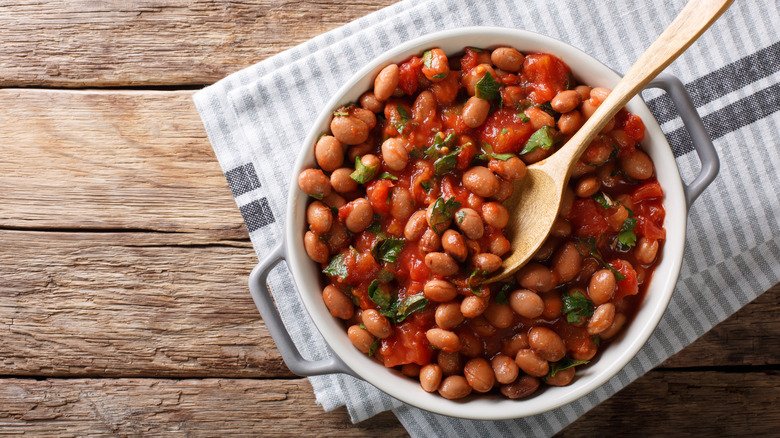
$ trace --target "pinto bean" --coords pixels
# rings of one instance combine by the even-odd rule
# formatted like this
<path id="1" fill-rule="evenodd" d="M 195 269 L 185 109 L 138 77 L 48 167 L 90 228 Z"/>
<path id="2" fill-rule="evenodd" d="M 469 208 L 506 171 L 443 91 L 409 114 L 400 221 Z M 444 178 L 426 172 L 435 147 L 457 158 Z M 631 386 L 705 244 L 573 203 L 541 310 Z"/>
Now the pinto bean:
<path id="1" fill-rule="evenodd" d="M 461 313 L 467 318 L 474 318 L 482 314 L 486 310 L 488 302 L 485 298 L 475 295 L 470 296 L 466 296 L 461 302 Z"/>
<path id="2" fill-rule="evenodd" d="M 444 303 L 438 305 L 435 314 L 435 321 L 438 327 L 447 330 L 451 329 L 459 325 L 465 319 L 460 309 L 461 308 L 461 304 L 457 302 L 452 301 Z"/>
<path id="3" fill-rule="evenodd" d="M 432 279 L 427 282 L 424 287 L 424 293 L 426 297 L 432 301 L 439 302 L 445 302 L 453 300 L 458 294 L 457 290 L 453 284 L 447 281 L 439 279 Z M 434 252 L 427 255 L 435 254 Z"/>
<path id="4" fill-rule="evenodd" d="M 463 398 L 467 396 L 471 393 L 472 389 L 465 377 L 461 376 L 453 375 L 444 379 L 441 383 L 438 389 L 439 394 L 443 397 L 450 400 Z"/>
<path id="5" fill-rule="evenodd" d="M 540 387 L 540 380 L 535 377 L 527 375 L 519 377 L 517 380 L 511 383 L 501 386 L 500 391 L 503 395 L 511 399 L 518 399 L 526 397 L 534 393 Z"/>
<path id="6" fill-rule="evenodd" d="M 391 137 L 384 141 L 381 147 L 383 159 L 388 168 L 395 171 L 399 171 L 404 169 L 408 162 L 408 153 L 406 147 L 407 143 L 403 138 Z"/>
<path id="7" fill-rule="evenodd" d="M 426 331 L 426 337 L 432 346 L 437 349 L 448 352 L 458 352 L 462 346 L 457 335 L 451 331 L 438 328 L 433 328 Z"/>
<path id="8" fill-rule="evenodd" d="M 516 380 L 519 374 L 519 367 L 512 357 L 502 354 L 498 354 L 491 360 L 491 364 L 496 380 L 497 381 L 502 384 L 507 384 Z"/>
<path id="9" fill-rule="evenodd" d="M 555 111 L 561 113 L 567 113 L 576 109 L 581 102 L 581 96 L 574 90 L 565 90 L 560 92 L 551 100 L 550 104 Z"/>
<path id="10" fill-rule="evenodd" d="M 489 363 L 483 358 L 473 358 L 466 363 L 464 367 L 464 375 L 468 383 L 475 391 L 483 393 L 491 390 L 495 383 L 495 376 Z"/>
<path id="11" fill-rule="evenodd" d="M 494 254 L 488 253 L 483 253 L 473 256 L 472 262 L 476 269 L 490 273 L 495 271 L 501 267 L 502 259 L 498 256 Z"/>
<path id="12" fill-rule="evenodd" d="M 613 321 L 610 327 L 604 331 L 600 333 L 600 338 L 605 340 L 614 337 L 622 328 L 626 321 L 626 316 L 622 313 L 616 313 L 613 319 Z"/>
<path id="13" fill-rule="evenodd" d="M 443 234 L 441 240 L 444 251 L 457 262 L 464 262 L 469 254 L 463 236 L 455 230 L 448 229 Z"/>
<path id="14" fill-rule="evenodd" d="M 611 327 L 614 321 L 616 312 L 615 311 L 615 305 L 609 302 L 600 305 L 596 308 L 587 325 L 587 333 L 590 335 L 600 334 Z"/>
<path id="15" fill-rule="evenodd" d="M 430 252 L 425 257 L 425 265 L 435 274 L 445 276 L 449 276 L 457 273 L 459 268 L 457 262 L 451 257 L 448 254 L 440 252 Z"/>
<path id="16" fill-rule="evenodd" d="M 635 256 L 638 262 L 645 265 L 649 265 L 656 259 L 659 247 L 659 243 L 658 240 L 652 239 L 642 236 L 637 243 L 635 252 Z"/>
<path id="17" fill-rule="evenodd" d="M 457 352 L 453 352 L 439 351 L 437 357 L 437 363 L 442 369 L 443 375 L 447 376 L 461 373 L 463 365 L 462 360 L 462 356 Z"/>
<path id="18" fill-rule="evenodd" d="M 357 145 L 364 142 L 368 139 L 369 131 L 370 130 L 368 126 L 365 122 L 358 118 L 350 116 L 338 116 L 333 118 L 330 125 L 331 131 L 334 137 L 341 143 L 349 145 Z"/>
<path id="19" fill-rule="evenodd" d="M 420 370 L 419 377 L 422 389 L 428 392 L 433 392 L 437 390 L 441 382 L 443 375 L 441 367 L 437 364 L 430 363 L 424 366 Z"/>
<path id="20" fill-rule="evenodd" d="M 353 169 L 344 167 L 345 168 L 339 168 L 333 171 L 330 177 L 330 184 L 335 191 L 341 193 L 348 193 L 357 189 L 358 185 L 356 181 L 351 178 L 351 174 L 353 173 Z"/>
<path id="21" fill-rule="evenodd" d="M 495 301 L 490 301 L 487 308 L 483 314 L 491 325 L 497 328 L 502 329 L 510 327 L 514 321 L 514 315 L 511 308 L 507 305 L 501 304 Z"/>
<path id="22" fill-rule="evenodd" d="M 546 292 L 550 290 L 555 286 L 553 276 L 550 269 L 538 263 L 529 263 L 518 272 L 517 276 L 517 280 L 523 288 L 530 289 L 539 292 Z"/>
<path id="23" fill-rule="evenodd" d="M 419 249 L 422 254 L 426 254 L 430 252 L 435 252 L 441 250 L 441 238 L 432 228 L 427 228 L 418 242 Z"/>
<path id="24" fill-rule="evenodd" d="M 620 162 L 621 167 L 628 177 L 638 180 L 646 180 L 653 176 L 654 170 L 653 163 L 647 154 L 637 148 L 629 155 L 621 159 Z"/>
<path id="25" fill-rule="evenodd" d="M 315 196 L 326 196 L 330 194 L 331 190 L 330 180 L 325 175 L 321 169 L 305 169 L 299 174 L 298 181 L 299 188 L 308 195 Z"/>
<path id="26" fill-rule="evenodd" d="M 323 170 L 330 172 L 336 169 L 342 165 L 344 160 L 344 149 L 340 142 L 335 137 L 328 135 L 324 135 L 315 143 L 315 157 L 318 164 Z"/>
<path id="27" fill-rule="evenodd" d="M 519 158 L 514 156 L 504 160 L 502 160 L 491 158 L 488 164 L 488 168 L 497 174 L 503 179 L 509 181 L 514 181 L 522 179 L 525 175 L 527 170 L 524 162 Z"/>
<path id="28" fill-rule="evenodd" d="M 418 210 L 411 215 L 404 228 L 404 236 L 407 241 L 413 242 L 419 240 L 425 232 L 427 225 L 426 214 L 424 210 Z"/>
<path id="29" fill-rule="evenodd" d="M 437 106 L 437 101 L 435 95 L 430 90 L 425 90 L 418 95 L 414 102 L 411 113 L 413 123 L 425 124 L 434 117 L 436 116 Z"/>
<path id="30" fill-rule="evenodd" d="M 398 65 L 394 64 L 390 64 L 382 69 L 375 80 L 374 87 L 374 94 L 376 99 L 380 101 L 384 101 L 390 98 L 395 90 L 397 88 L 400 76 L 400 71 Z"/>
<path id="31" fill-rule="evenodd" d="M 598 306 L 612 299 L 616 288 L 616 278 L 612 271 L 606 269 L 602 269 L 593 274 L 590 279 L 587 290 L 589 298 L 593 301 L 594 305 Z"/>
<path id="32" fill-rule="evenodd" d="M 530 347 L 539 357 L 551 362 L 556 362 L 562 359 L 566 353 L 566 347 L 561 337 L 553 330 L 546 327 L 538 327 L 531 328 L 528 335 Z"/>
<path id="33" fill-rule="evenodd" d="M 309 257 L 316 262 L 320 263 L 324 263 L 328 261 L 329 253 L 329 249 L 326 243 L 321 240 L 320 239 L 319 235 L 311 231 L 306 231 L 304 238 L 304 247 Z"/>
<path id="34" fill-rule="evenodd" d="M 502 70 L 515 73 L 522 69 L 524 59 L 525 59 L 524 55 L 515 49 L 510 47 L 501 47 L 496 49 L 492 52 L 490 57 L 492 64 Z"/>
<path id="35" fill-rule="evenodd" d="M 568 112 L 561 115 L 558 121 L 558 128 L 561 133 L 565 135 L 572 135 L 580 129 L 584 123 L 584 119 L 581 113 L 577 109 L 572 111 Z"/>
<path id="36" fill-rule="evenodd" d="M 501 352 L 513 359 L 521 349 L 529 348 L 528 340 L 526 332 L 520 332 L 514 334 L 511 338 L 503 340 L 501 347 Z"/>
<path id="37" fill-rule="evenodd" d="M 531 107 L 524 111 L 525 115 L 530 119 L 530 122 L 534 129 L 536 130 L 540 129 L 544 127 L 555 127 L 555 119 L 549 114 L 543 110 L 537 107 Z"/>
<path id="38" fill-rule="evenodd" d="M 490 241 L 489 246 L 489 251 L 490 253 L 500 257 L 507 253 L 510 249 L 511 244 L 507 238 L 502 235 L 498 234 Z"/>
<path id="39" fill-rule="evenodd" d="M 377 99 L 373 92 L 365 92 L 361 97 L 359 101 L 362 108 L 364 108 L 374 113 L 379 113 L 383 111 L 384 105 L 379 99 Z"/>
<path id="40" fill-rule="evenodd" d="M 409 190 L 404 187 L 394 187 L 391 196 L 391 207 L 390 212 L 393 217 L 400 220 L 406 220 L 412 215 L 415 210 L 413 197 Z"/>
<path id="41" fill-rule="evenodd" d="M 459 352 L 461 355 L 472 358 L 483 355 L 483 346 L 482 341 L 473 331 L 464 328 L 457 333 L 461 343 L 461 348 Z"/>
<path id="42" fill-rule="evenodd" d="M 541 316 L 544 310 L 544 303 L 541 297 L 534 292 L 526 289 L 519 289 L 512 292 L 509 297 L 509 303 L 512 310 L 519 315 L 525 318 L 533 319 Z"/>
<path id="43" fill-rule="evenodd" d="M 543 377 L 549 372 L 549 363 L 538 355 L 531 349 L 521 349 L 516 355 L 515 360 L 519 368 L 529 375 L 536 377 Z"/>
<path id="44" fill-rule="evenodd" d="M 388 337 L 392 334 L 393 330 L 388 319 L 383 315 L 374 309 L 365 309 L 362 313 L 362 321 L 367 330 L 373 335 L 381 339 L 384 339 Z"/>
<path id="45" fill-rule="evenodd" d="M 579 272 L 582 266 L 582 258 L 573 242 L 570 241 L 563 244 L 556 252 L 553 256 L 552 263 L 552 272 L 557 275 L 561 283 L 565 283 L 574 279 Z"/>
<path id="46" fill-rule="evenodd" d="M 582 178 L 577 182 L 575 192 L 578 197 L 584 198 L 588 198 L 594 195 L 599 191 L 600 187 L 600 180 L 594 175 L 589 175 Z"/>
<path id="47" fill-rule="evenodd" d="M 473 240 L 482 238 L 484 232 L 484 226 L 482 220 L 477 212 L 470 208 L 461 208 L 455 213 L 456 223 L 461 232 L 468 238 Z"/>
<path id="48" fill-rule="evenodd" d="M 374 342 L 374 337 L 366 330 L 362 328 L 358 325 L 354 325 L 349 327 L 348 332 L 348 336 L 351 341 L 356 348 L 363 353 L 366 354 L 370 351 L 371 346 Z"/>
<path id="49" fill-rule="evenodd" d="M 354 233 L 359 233 L 366 229 L 373 221 L 373 215 L 374 213 L 370 203 L 366 198 L 357 198 L 349 203 L 352 204 L 352 208 L 344 222 L 348 230 Z"/>
<path id="50" fill-rule="evenodd" d="M 489 168 L 481 166 L 475 166 L 465 171 L 462 178 L 463 184 L 468 190 L 477 195 L 486 198 L 493 196 L 499 191 L 499 181 Z"/>
<path id="51" fill-rule="evenodd" d="M 327 233 L 331 228 L 333 221 L 333 214 L 329 207 L 319 201 L 314 201 L 307 206 L 306 212 L 307 222 L 311 230 L 312 231 L 320 235 Z"/>
<path id="52" fill-rule="evenodd" d="M 324 303 L 332 315 L 335 317 L 346 320 L 352 318 L 354 311 L 354 306 L 351 300 L 342 292 L 332 285 L 328 285 L 324 289 L 322 294 Z"/>
<path id="53" fill-rule="evenodd" d="M 549 374 L 545 379 L 545 383 L 552 386 L 565 386 L 569 384 L 573 379 L 575 375 L 575 367 L 569 368 L 557 371 L 554 376 Z"/>
<path id="54" fill-rule="evenodd" d="M 490 198 L 496 201 L 502 202 L 508 199 L 512 195 L 514 190 L 514 186 L 512 182 L 502 179 L 504 178 L 499 178 L 499 188 L 497 193 Z"/>
<path id="55" fill-rule="evenodd" d="M 471 96 L 465 104 L 462 110 L 462 118 L 465 125 L 471 128 L 476 128 L 483 124 L 489 114 L 490 108 L 490 102 L 475 96 Z"/>

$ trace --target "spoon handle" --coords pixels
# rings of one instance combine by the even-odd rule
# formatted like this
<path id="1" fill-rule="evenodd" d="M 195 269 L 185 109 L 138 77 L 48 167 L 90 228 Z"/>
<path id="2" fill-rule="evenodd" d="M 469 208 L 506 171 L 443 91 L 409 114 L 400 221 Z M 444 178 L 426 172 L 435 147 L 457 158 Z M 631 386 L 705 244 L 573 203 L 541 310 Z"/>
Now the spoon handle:
<path id="1" fill-rule="evenodd" d="M 550 157 L 548 166 L 571 168 L 570 164 L 577 160 L 590 142 L 623 106 L 682 53 L 732 4 L 734 0 L 690 0 L 675 19 L 638 59 L 605 100 L 583 126 L 557 153 Z M 562 172 L 565 176 L 568 180 L 568 172 Z"/>

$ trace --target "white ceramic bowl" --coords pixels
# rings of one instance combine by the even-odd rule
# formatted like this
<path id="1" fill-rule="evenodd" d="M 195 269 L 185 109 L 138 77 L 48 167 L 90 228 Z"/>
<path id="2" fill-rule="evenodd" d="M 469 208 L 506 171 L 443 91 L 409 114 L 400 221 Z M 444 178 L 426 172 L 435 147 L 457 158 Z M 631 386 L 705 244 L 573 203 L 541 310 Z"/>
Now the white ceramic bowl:
<path id="1" fill-rule="evenodd" d="M 562 42 L 534 33 L 514 29 L 477 27 L 456 29 L 431 34 L 405 43 L 370 61 L 341 88 L 325 107 L 309 132 L 291 177 L 286 227 L 286 258 L 304 304 L 317 327 L 332 350 L 356 375 L 398 400 L 435 413 L 469 419 L 492 420 L 516 418 L 538 414 L 565 405 L 593 391 L 621 370 L 637 353 L 650 336 L 661 318 L 669 302 L 680 270 L 684 247 L 687 205 L 696 196 L 688 196 L 681 181 L 672 152 L 659 126 L 641 99 L 637 96 L 626 106 L 629 111 L 641 117 L 646 127 L 646 135 L 642 145 L 654 161 L 657 177 L 665 192 L 664 204 L 666 210 L 665 227 L 667 234 L 662 256 L 637 315 L 618 338 L 602 351 L 594 362 L 578 371 L 574 382 L 564 387 L 547 387 L 526 399 L 512 400 L 501 397 L 473 395 L 461 400 L 452 401 L 422 390 L 418 382 L 375 362 L 360 352 L 351 344 L 341 323 L 331 316 L 321 297 L 322 284 L 319 267 L 308 258 L 303 245 L 303 236 L 306 230 L 305 209 L 309 199 L 298 189 L 297 177 L 301 170 L 315 166 L 313 147 L 318 136 L 328 130 L 333 110 L 343 104 L 356 101 L 362 93 L 372 88 L 375 76 L 387 64 L 400 62 L 429 48 L 440 47 L 448 54 L 460 53 L 467 46 L 491 48 L 504 45 L 516 48 L 522 52 L 547 52 L 557 55 L 568 65 L 579 82 L 592 86 L 602 86 L 612 89 L 620 79 L 619 75 L 589 55 Z"/>

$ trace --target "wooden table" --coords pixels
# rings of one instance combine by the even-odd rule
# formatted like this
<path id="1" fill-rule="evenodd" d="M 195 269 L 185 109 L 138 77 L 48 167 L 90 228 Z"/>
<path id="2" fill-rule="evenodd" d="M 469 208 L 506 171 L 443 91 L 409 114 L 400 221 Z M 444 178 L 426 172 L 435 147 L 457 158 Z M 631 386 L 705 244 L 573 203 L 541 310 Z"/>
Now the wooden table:
<path id="1" fill-rule="evenodd" d="M 391 413 L 352 426 L 343 408 L 327 414 L 315 403 L 310 384 L 288 372 L 249 296 L 245 281 L 257 258 L 191 100 L 194 91 L 240 69 L 393 2 L 249 0 L 234 2 L 191 0 L 108 2 L 62 0 L 42 2 L 7 2 L 0 5 L 0 305 L 0 435 L 182 435 L 403 436 L 407 434 Z M 780 423 L 780 352 L 780 287 L 776 286 L 708 334 L 565 429 L 559 436 L 634 435 L 754 436 L 775 434 Z"/>

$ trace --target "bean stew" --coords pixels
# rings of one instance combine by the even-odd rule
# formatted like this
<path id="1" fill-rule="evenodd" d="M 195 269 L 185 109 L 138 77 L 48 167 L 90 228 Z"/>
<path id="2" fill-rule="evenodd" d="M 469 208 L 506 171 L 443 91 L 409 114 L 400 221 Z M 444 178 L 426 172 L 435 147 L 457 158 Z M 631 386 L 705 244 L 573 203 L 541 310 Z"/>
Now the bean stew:
<path id="1" fill-rule="evenodd" d="M 329 131 L 313 145 L 317 168 L 305 169 L 298 177 L 299 188 L 311 198 L 306 211 L 305 251 L 323 269 L 323 301 L 333 316 L 343 320 L 348 337 L 357 349 L 384 365 L 418 380 L 423 389 L 454 400 L 476 393 L 496 393 L 512 399 L 528 397 L 544 385 L 563 386 L 574 381 L 577 369 L 587 365 L 632 318 L 661 255 L 665 237 L 663 191 L 656 179 L 653 162 L 640 146 L 646 130 L 640 118 L 623 109 L 610 121 L 577 162 L 551 235 L 533 258 L 511 281 L 486 285 L 480 281 L 500 266 L 511 245 L 504 232 L 510 216 L 503 204 L 526 174 L 526 166 L 550 156 L 571 137 L 611 91 L 579 84 L 564 61 L 548 53 L 522 53 L 511 47 L 481 49 L 469 47 L 451 57 L 437 47 L 380 70 L 373 87 L 357 101 L 335 109 Z"/>

